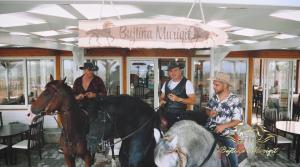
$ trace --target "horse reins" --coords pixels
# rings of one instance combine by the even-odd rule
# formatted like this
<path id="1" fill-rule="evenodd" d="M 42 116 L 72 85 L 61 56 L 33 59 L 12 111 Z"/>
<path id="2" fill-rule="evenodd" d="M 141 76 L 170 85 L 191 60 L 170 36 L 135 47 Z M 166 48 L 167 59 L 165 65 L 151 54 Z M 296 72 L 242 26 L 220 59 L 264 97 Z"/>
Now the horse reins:
<path id="1" fill-rule="evenodd" d="M 143 128 L 149 123 L 150 123 L 150 121 L 154 118 L 155 114 L 155 112 L 154 112 L 151 118 L 148 120 L 137 129 L 133 131 L 127 135 L 123 137 L 117 141 L 112 144 L 111 144 L 107 147 L 111 147 L 121 142 L 122 141 L 123 141 L 129 138 L 139 131 Z M 103 141 L 101 141 L 103 142 L 99 144 L 101 144 L 105 142 L 107 142 L 107 140 Z M 109 115 L 108 112 L 107 114 Z"/>
<path id="2" fill-rule="evenodd" d="M 209 153 L 204 160 L 200 165 L 199 167 L 201 167 L 209 160 L 213 153 L 217 145 L 217 141 L 214 137 L 214 142 L 209 152 Z"/>
<path id="3" fill-rule="evenodd" d="M 55 95 L 59 93 L 59 89 L 55 86 L 51 84 L 49 86 L 55 90 L 55 94 L 53 95 L 52 96 L 50 100 L 52 100 L 55 96 Z M 52 101 L 50 101 L 50 102 L 45 108 L 45 113 L 47 111 L 52 104 Z"/>

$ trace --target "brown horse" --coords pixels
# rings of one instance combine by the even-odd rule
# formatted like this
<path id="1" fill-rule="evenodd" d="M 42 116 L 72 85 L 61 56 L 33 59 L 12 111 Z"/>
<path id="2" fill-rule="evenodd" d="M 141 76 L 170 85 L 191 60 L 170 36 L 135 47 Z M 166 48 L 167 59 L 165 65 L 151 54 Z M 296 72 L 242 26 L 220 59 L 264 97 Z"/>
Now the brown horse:
<path id="1" fill-rule="evenodd" d="M 65 161 L 68 167 L 75 167 L 75 157 L 79 157 L 83 159 L 86 167 L 91 167 L 91 155 L 87 148 L 86 136 L 88 132 L 88 115 L 80 109 L 73 95 L 72 91 L 70 87 L 66 86 L 65 80 L 54 80 L 51 74 L 50 79 L 51 81 L 46 85 L 45 89 L 37 99 L 36 101 L 32 103 L 31 110 L 34 114 L 38 114 L 42 112 L 49 115 L 54 113 L 57 111 L 61 113 L 62 117 L 62 122 L 63 128 L 62 133 L 60 139 L 60 144 L 63 149 Z M 65 89 L 61 89 L 62 86 Z"/>

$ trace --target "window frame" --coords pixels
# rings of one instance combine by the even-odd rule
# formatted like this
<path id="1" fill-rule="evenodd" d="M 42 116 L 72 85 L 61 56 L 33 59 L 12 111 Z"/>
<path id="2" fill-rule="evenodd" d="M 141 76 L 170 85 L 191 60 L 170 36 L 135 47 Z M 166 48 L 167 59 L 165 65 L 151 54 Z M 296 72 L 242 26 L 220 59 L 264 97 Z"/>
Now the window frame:
<path id="1" fill-rule="evenodd" d="M 21 110 L 28 110 L 31 106 L 32 105 L 28 103 L 28 73 L 27 64 L 27 60 L 53 60 L 54 64 L 54 76 L 56 76 L 56 57 L 54 56 L 38 56 L 30 57 L 32 56 L 17 57 L 13 57 L 3 56 L 5 57 L 0 57 L 0 60 L 22 60 L 23 64 L 23 72 L 22 74 L 24 77 L 23 81 L 24 85 L 24 92 L 25 104 L 23 105 L 1 105 L 0 103 L 0 110 Z"/>

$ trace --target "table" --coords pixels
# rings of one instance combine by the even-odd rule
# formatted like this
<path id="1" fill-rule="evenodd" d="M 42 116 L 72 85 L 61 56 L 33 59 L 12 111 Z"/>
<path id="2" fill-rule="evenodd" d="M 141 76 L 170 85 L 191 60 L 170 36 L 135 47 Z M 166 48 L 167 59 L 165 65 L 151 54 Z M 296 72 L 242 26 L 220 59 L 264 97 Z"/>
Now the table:
<path id="1" fill-rule="evenodd" d="M 276 124 L 276 129 L 292 134 L 297 136 L 297 140 L 296 153 L 296 163 L 299 163 L 300 146 L 300 122 L 292 121 L 277 121 Z"/>
<path id="2" fill-rule="evenodd" d="M 7 144 L 9 147 L 9 151 L 10 163 L 12 164 L 11 147 L 13 143 L 12 142 L 12 138 L 19 135 L 26 133 L 28 130 L 29 132 L 29 125 L 24 124 L 20 123 L 14 123 L 12 124 L 5 125 L 2 127 L 0 127 L 0 139 L 3 139 L 6 145 Z"/>

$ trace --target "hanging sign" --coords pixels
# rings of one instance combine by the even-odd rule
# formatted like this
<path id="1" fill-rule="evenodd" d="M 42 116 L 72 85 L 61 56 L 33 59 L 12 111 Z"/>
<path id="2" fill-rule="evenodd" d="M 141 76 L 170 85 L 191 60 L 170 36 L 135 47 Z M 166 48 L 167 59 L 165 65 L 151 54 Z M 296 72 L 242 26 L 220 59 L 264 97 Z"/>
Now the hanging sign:
<path id="1" fill-rule="evenodd" d="M 224 31 L 198 22 L 186 20 L 168 20 L 146 19 L 129 19 L 127 20 L 105 20 L 101 21 L 93 20 L 83 20 L 79 22 L 79 47 L 89 48 L 104 47 L 138 48 L 155 48 L 178 49 L 201 48 L 208 48 L 225 43 L 228 37 Z"/>

